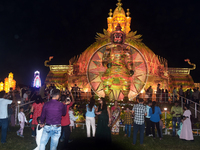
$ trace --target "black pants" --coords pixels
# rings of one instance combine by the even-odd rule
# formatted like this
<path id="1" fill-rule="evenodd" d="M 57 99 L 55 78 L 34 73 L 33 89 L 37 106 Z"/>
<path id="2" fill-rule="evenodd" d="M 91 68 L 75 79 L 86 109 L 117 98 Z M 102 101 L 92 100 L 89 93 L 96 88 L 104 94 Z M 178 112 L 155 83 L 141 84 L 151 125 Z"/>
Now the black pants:
<path id="1" fill-rule="evenodd" d="M 155 125 L 158 132 L 159 138 L 161 138 L 160 127 L 159 126 L 159 122 L 153 122 L 151 121 L 152 132 L 154 139 L 155 137 Z"/>
<path id="2" fill-rule="evenodd" d="M 62 132 L 64 129 L 65 135 L 65 139 L 64 140 L 65 146 L 63 147 L 68 148 L 68 144 L 69 138 L 71 133 L 69 125 L 66 126 L 62 126 Z"/>
<path id="3" fill-rule="evenodd" d="M 151 123 L 150 118 L 145 118 L 146 126 L 146 135 L 147 137 L 150 133 L 151 135 Z"/>

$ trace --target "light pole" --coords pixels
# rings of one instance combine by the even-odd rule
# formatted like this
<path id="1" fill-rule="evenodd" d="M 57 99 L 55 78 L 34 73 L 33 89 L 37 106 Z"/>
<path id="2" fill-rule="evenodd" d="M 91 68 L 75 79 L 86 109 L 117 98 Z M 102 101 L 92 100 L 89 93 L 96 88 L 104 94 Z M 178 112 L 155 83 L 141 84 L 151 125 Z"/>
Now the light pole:
<path id="1" fill-rule="evenodd" d="M 167 112 L 167 108 L 166 107 L 164 108 L 165 114 L 165 135 L 167 135 L 167 129 L 166 124 Z"/>

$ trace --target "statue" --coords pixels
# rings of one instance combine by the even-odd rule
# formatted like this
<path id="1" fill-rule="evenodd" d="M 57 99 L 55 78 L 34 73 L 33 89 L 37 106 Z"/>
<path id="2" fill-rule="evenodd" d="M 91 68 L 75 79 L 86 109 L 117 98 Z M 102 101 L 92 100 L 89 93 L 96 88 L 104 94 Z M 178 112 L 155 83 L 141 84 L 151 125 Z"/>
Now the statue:
<path id="1" fill-rule="evenodd" d="M 132 55 L 131 52 L 130 47 L 124 44 L 126 36 L 126 35 L 122 30 L 121 32 L 121 28 L 120 24 L 118 24 L 115 31 L 112 32 L 110 37 L 111 39 L 111 45 L 107 46 L 102 59 L 102 64 L 105 68 L 106 66 L 106 71 L 104 73 L 101 78 L 103 82 L 104 91 L 106 96 L 108 96 L 112 93 L 116 100 L 118 100 L 118 98 L 121 91 L 125 97 L 129 97 L 128 96 L 130 89 L 131 82 L 131 78 L 134 73 L 133 62 L 131 55 Z"/>

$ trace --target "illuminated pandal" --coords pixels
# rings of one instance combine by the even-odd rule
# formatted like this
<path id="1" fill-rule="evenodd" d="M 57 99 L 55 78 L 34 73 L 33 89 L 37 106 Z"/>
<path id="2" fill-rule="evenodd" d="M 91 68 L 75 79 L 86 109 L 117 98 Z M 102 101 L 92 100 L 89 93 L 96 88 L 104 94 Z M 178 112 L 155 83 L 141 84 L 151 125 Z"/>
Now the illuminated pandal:
<path id="1" fill-rule="evenodd" d="M 13 88 L 14 91 L 16 86 L 16 82 L 13 78 L 13 74 L 14 73 L 10 72 L 7 79 L 6 77 L 4 80 L 4 90 L 7 94 L 10 90 L 10 88 Z"/>

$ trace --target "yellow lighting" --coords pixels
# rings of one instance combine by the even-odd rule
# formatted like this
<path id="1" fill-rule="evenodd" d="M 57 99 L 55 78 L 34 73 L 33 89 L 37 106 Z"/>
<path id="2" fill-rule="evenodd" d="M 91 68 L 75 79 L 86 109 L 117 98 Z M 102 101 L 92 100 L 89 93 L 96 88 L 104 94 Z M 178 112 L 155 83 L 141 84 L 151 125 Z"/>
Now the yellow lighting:
<path id="1" fill-rule="evenodd" d="M 16 84 L 16 82 L 13 78 L 13 73 L 9 73 L 8 78 L 5 78 L 4 81 L 4 90 L 7 94 L 10 90 L 10 88 L 14 88 L 12 89 L 15 90 Z"/>
<path id="2" fill-rule="evenodd" d="M 3 91 L 4 85 L 4 83 L 2 82 L 0 82 L 0 91 Z"/>
<path id="3" fill-rule="evenodd" d="M 145 90 L 143 89 L 142 88 L 141 93 L 145 93 Z"/>
<path id="4" fill-rule="evenodd" d="M 129 33 L 131 29 L 130 28 L 131 20 L 129 9 L 127 9 L 127 13 L 125 13 L 124 9 L 120 6 L 122 6 L 122 3 L 119 1 L 117 4 L 117 8 L 115 9 L 113 13 L 112 14 L 112 9 L 110 9 L 109 16 L 107 19 L 108 27 L 107 31 L 111 33 L 113 31 L 115 31 L 115 29 L 118 23 L 119 23 L 122 29 L 122 31 L 126 33 L 127 34 Z M 113 18 L 112 16 L 113 14 Z"/>

